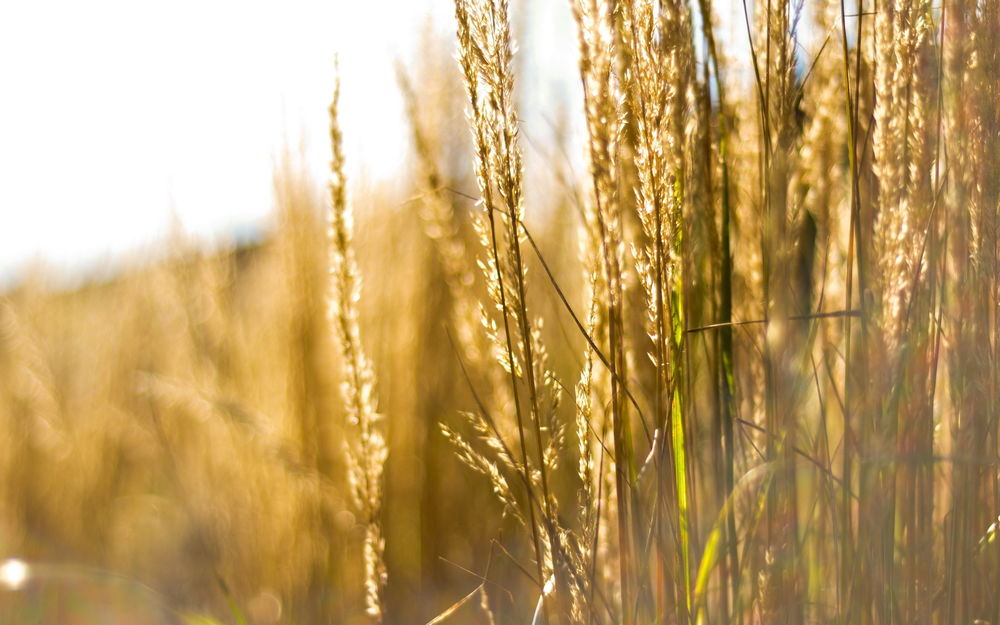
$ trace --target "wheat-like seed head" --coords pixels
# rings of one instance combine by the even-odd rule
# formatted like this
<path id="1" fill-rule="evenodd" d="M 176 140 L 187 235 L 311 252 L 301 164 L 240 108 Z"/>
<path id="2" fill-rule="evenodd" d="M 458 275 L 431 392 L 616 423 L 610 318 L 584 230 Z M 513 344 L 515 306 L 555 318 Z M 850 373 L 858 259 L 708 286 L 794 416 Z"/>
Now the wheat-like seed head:
<path id="1" fill-rule="evenodd" d="M 882 307 L 877 313 L 890 349 L 898 344 L 915 283 L 924 270 L 921 258 L 921 241 L 929 209 L 929 163 L 925 160 L 927 112 L 923 104 L 928 98 L 922 72 L 921 58 L 929 26 L 926 18 L 928 3 L 918 0 L 896 0 L 877 13 L 875 21 L 875 126 L 873 138 L 875 161 L 873 166 L 878 180 L 878 211 L 875 243 L 878 283 Z"/>
<path id="2" fill-rule="evenodd" d="M 360 298 L 360 280 L 353 247 L 353 215 L 348 205 L 341 132 L 338 118 L 339 80 L 330 106 L 331 172 L 329 187 L 331 205 L 328 230 L 330 255 L 330 316 L 341 351 L 344 381 L 340 385 L 348 422 L 357 429 L 357 441 L 348 446 L 348 473 L 355 504 L 362 513 L 366 526 L 364 548 L 366 612 L 380 623 L 383 609 L 382 596 L 386 581 L 384 558 L 384 541 L 381 533 L 382 475 L 388 449 L 378 426 L 381 417 L 376 410 L 374 392 L 375 376 L 370 362 L 364 352 L 359 329 L 357 303 Z"/>

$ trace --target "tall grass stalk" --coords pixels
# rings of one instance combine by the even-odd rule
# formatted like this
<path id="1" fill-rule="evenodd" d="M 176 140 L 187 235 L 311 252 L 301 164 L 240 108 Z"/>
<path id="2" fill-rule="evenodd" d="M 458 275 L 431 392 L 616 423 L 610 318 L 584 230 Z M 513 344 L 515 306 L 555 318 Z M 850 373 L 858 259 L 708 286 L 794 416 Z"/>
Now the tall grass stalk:
<path id="1" fill-rule="evenodd" d="M 365 354 L 358 322 L 357 302 L 360 296 L 360 280 L 353 249 L 353 215 L 348 205 L 341 132 L 338 118 L 339 78 L 330 107 L 331 166 L 329 227 L 330 253 L 330 315 L 341 352 L 344 378 L 341 387 L 347 420 L 356 431 L 356 438 L 348 447 L 348 480 L 356 507 L 360 513 L 365 529 L 363 548 L 365 599 L 366 613 L 379 623 L 383 617 L 383 596 L 386 580 L 381 514 L 383 501 L 383 469 L 388 452 L 384 437 L 379 428 L 380 415 L 376 412 L 375 378 L 372 366 Z"/>

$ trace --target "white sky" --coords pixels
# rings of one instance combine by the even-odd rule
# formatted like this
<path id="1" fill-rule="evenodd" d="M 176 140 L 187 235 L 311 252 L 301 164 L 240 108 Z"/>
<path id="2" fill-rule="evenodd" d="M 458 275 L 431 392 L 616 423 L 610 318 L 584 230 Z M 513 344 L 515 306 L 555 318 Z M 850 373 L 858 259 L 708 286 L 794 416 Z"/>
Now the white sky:
<path id="1" fill-rule="evenodd" d="M 286 145 L 305 146 L 309 167 L 322 177 L 328 158 L 327 108 L 332 88 L 334 55 L 339 54 L 343 80 L 343 121 L 353 176 L 387 176 L 405 156 L 406 143 L 392 69 L 393 58 L 410 50 L 432 2 L 412 1 L 283 0 L 279 1 L 177 0 L 167 3 L 134 0 L 33 0 L 29 2 L 3 2 L 0 15 L 0 272 L 8 273 L 29 258 L 40 256 L 67 269 L 156 240 L 167 230 L 173 209 L 185 228 L 196 233 L 222 233 L 260 223 L 272 206 L 272 171 L 276 157 Z M 450 3 L 436 1 L 440 23 L 449 17 Z"/>
<path id="2" fill-rule="evenodd" d="M 287 146 L 305 149 L 306 164 L 317 180 L 324 180 L 329 155 L 327 108 L 332 88 L 334 55 L 339 55 L 342 79 L 342 119 L 350 177 L 355 182 L 388 178 L 400 170 L 408 157 L 405 125 L 393 70 L 394 59 L 410 57 L 429 13 L 443 33 L 452 33 L 452 0 L 173 0 L 169 3 L 144 0 L 13 0 L 0 3 L 0 230 L 0 285 L 27 261 L 40 258 L 62 269 L 76 271 L 164 237 L 174 213 L 187 231 L 202 235 L 227 235 L 260 227 L 272 206 L 272 174 L 277 156 Z M 566 0 L 524 0 L 512 4 L 531 8 L 531 17 L 518 20 L 528 28 L 520 47 L 529 61 L 520 80 L 527 138 L 543 139 L 559 105 L 578 106 L 574 32 Z"/>

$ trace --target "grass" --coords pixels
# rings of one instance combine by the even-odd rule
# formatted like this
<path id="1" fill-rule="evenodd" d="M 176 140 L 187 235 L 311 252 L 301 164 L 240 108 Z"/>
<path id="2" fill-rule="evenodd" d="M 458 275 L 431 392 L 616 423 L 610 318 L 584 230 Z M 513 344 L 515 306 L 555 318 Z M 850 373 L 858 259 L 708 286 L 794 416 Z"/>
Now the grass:
<path id="1" fill-rule="evenodd" d="M 541 624 L 1000 623 L 1000 469 L 997 405 L 1000 382 L 1000 208 L 999 9 L 990 2 L 897 0 L 856 6 L 830 0 L 746 4 L 747 58 L 732 58 L 716 27 L 712 2 L 570 0 L 577 40 L 584 174 L 553 163 L 555 184 L 536 192 L 527 186 L 511 8 L 505 0 L 455 0 L 455 43 L 428 42 L 421 66 L 396 68 L 415 150 L 407 197 L 355 193 L 345 178 L 336 95 L 331 110 L 331 178 L 325 195 L 287 156 L 274 177 L 278 206 L 269 236 L 253 245 L 208 254 L 176 235 L 162 260 L 103 283 L 60 292 L 29 276 L 0 302 L 0 553 L 28 563 L 26 584 L 0 594 L 0 611 L 23 623 L 69 618 L 98 603 L 134 620 L 135 601 L 190 623 L 528 622 Z M 117 588 L 140 588 L 121 600 Z"/>

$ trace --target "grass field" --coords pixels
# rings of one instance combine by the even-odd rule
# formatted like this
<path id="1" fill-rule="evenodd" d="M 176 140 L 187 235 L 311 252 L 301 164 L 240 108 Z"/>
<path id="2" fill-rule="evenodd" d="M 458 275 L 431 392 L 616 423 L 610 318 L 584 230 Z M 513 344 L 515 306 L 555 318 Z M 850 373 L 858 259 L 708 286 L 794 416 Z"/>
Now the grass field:
<path id="1" fill-rule="evenodd" d="M 581 125 L 577 137 L 565 111 L 550 111 L 559 132 L 537 189 L 527 184 L 517 81 L 527 59 L 514 56 L 518 8 L 503 0 L 455 0 L 454 40 L 428 42 L 420 61 L 397 68 L 411 133 L 412 167 L 398 174 L 406 193 L 357 191 L 346 177 L 336 84 L 332 86 L 329 183 L 307 179 L 289 156 L 274 171 L 276 213 L 260 241 L 207 251 L 179 232 L 166 237 L 159 258 L 104 281 L 61 290 L 33 273 L 0 298 L 0 559 L 0 623 L 338 624 L 455 622 L 567 625 L 740 624 L 1000 624 L 1000 5 L 994 0 L 765 1 L 714 8 L 710 0 L 570 0 L 578 38 Z M 717 35 L 716 14 L 739 11 L 751 53 Z"/>

